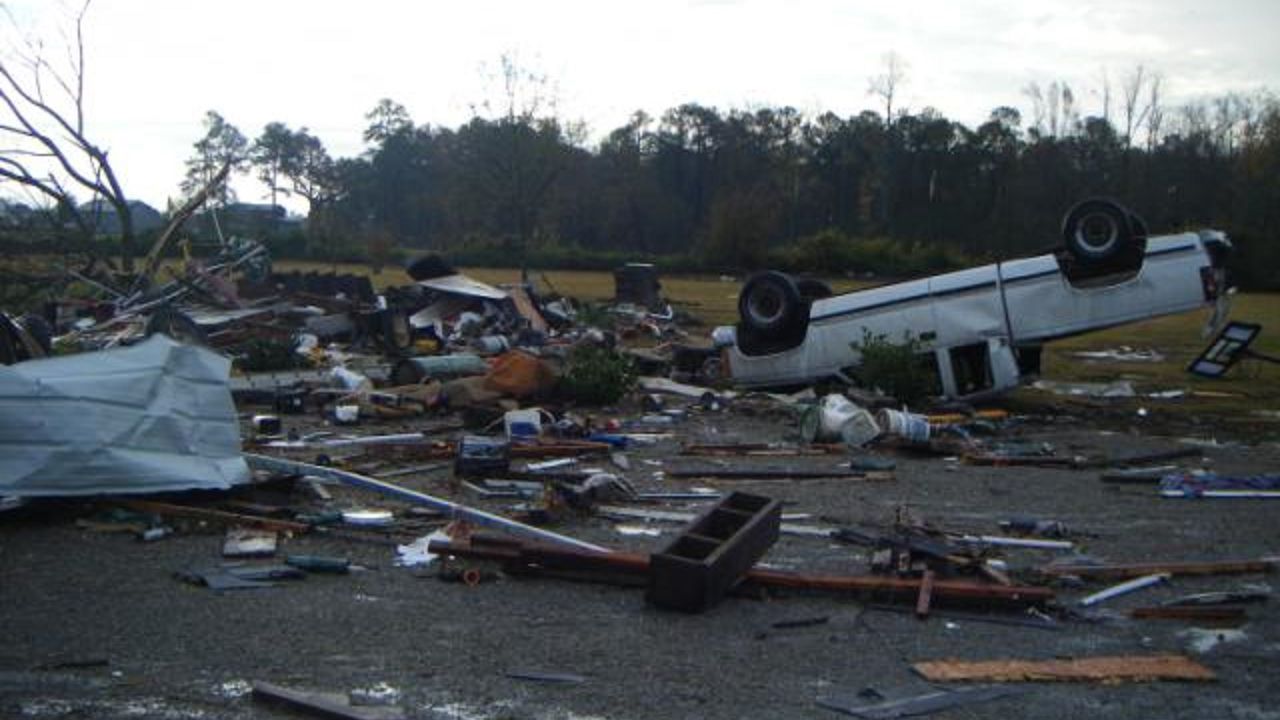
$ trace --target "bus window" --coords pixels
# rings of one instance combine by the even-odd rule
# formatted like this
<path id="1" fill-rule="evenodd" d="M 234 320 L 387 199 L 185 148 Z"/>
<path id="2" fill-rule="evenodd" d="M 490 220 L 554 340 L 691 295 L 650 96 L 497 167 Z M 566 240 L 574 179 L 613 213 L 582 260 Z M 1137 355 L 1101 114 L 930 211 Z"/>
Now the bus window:
<path id="1" fill-rule="evenodd" d="M 957 394 L 961 396 L 992 389 L 993 381 L 989 359 L 989 350 L 986 342 L 954 347 L 949 350 L 951 365 Z"/>

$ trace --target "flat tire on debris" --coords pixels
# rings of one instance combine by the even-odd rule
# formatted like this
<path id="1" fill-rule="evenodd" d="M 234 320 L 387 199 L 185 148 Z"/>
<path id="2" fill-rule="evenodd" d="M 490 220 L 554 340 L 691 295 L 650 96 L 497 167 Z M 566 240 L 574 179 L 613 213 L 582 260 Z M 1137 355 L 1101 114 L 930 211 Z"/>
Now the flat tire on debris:
<path id="1" fill-rule="evenodd" d="M 1076 204 L 1065 214 L 1062 225 L 1064 247 L 1073 260 L 1084 265 L 1100 265 L 1117 263 L 1137 257 L 1139 261 L 1145 248 L 1147 229 L 1142 219 L 1115 201 L 1104 198 L 1090 198 Z"/>

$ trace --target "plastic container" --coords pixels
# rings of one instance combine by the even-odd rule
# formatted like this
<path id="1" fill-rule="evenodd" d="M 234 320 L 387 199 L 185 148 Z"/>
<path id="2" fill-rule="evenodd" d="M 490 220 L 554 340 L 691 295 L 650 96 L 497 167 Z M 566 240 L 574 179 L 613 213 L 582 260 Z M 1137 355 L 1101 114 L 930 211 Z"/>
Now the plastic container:
<path id="1" fill-rule="evenodd" d="M 347 368 L 340 366 L 332 368 L 331 375 L 344 389 L 351 391 L 367 391 L 373 389 L 373 385 L 369 378 L 359 373 L 347 369 Z"/>
<path id="2" fill-rule="evenodd" d="M 839 428 L 839 436 L 844 443 L 851 448 L 860 447 L 873 440 L 881 434 L 881 428 L 871 413 L 864 409 L 858 407 L 858 411 L 849 417 Z"/>
<path id="3" fill-rule="evenodd" d="M 815 404 L 804 408 L 801 412 L 798 421 L 798 427 L 801 440 L 808 445 L 818 440 L 820 421 L 820 410 Z"/>
<path id="4" fill-rule="evenodd" d="M 930 426 L 926 416 L 907 412 L 889 409 L 882 409 L 876 414 L 876 419 L 885 434 L 903 438 L 913 443 L 923 443 L 928 441 L 930 437 Z"/>
<path id="5" fill-rule="evenodd" d="M 342 425 L 348 425 L 357 423 L 359 421 L 360 409 L 359 405 L 338 405 L 333 408 L 334 423 Z"/>
<path id="6" fill-rule="evenodd" d="M 881 430 L 874 416 L 841 394 L 831 394 L 823 397 L 817 405 L 811 406 L 802 411 L 799 421 L 799 429 L 801 437 L 805 442 L 827 442 L 839 440 L 852 447 L 859 447 L 872 440 L 880 434 Z"/>
<path id="7" fill-rule="evenodd" d="M 476 338 L 473 342 L 473 347 L 479 352 L 485 354 L 498 354 L 506 351 L 510 349 L 510 342 L 505 336 L 497 335 L 487 335 Z"/>
<path id="8" fill-rule="evenodd" d="M 542 434 L 542 411 L 537 408 L 510 410 L 504 414 L 504 427 L 507 438 L 511 440 L 536 438 Z"/>

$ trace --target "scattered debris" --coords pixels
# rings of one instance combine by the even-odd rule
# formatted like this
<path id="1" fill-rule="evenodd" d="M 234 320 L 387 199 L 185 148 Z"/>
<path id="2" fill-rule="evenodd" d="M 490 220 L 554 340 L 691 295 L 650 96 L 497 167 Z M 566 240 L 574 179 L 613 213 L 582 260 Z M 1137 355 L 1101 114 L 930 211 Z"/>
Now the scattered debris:
<path id="1" fill-rule="evenodd" d="M 1280 474 L 1267 474 L 1245 477 L 1222 476 L 1215 473 L 1181 473 L 1164 476 L 1160 481 L 1160 496 L 1167 498 L 1265 499 L 1280 499 Z"/>
<path id="2" fill-rule="evenodd" d="M 1180 636 L 1186 639 L 1190 650 L 1198 654 L 1207 653 L 1221 643 L 1237 642 L 1245 640 L 1247 636 L 1245 632 L 1239 629 L 1207 628 L 1192 627 L 1181 632 Z"/>
<path id="3" fill-rule="evenodd" d="M 922 716 L 946 710 L 1024 694 L 1028 689 L 1001 686 L 968 688 L 952 691 L 940 691 L 868 704 L 860 697 L 856 699 L 820 698 L 816 701 L 818 706 L 867 720 L 891 720 L 897 718 Z"/>
<path id="4" fill-rule="evenodd" d="M 319 717 L 340 720 L 398 720 L 405 717 L 402 708 L 391 706 L 361 706 L 354 703 L 351 697 L 338 693 L 305 692 L 262 681 L 255 681 L 252 685 L 252 699 L 262 702 L 277 704 L 296 711 Z"/>
<path id="5" fill-rule="evenodd" d="M 784 275 L 767 274 L 739 296 L 743 323 L 698 343 L 663 297 L 654 266 L 633 263 L 615 272 L 615 303 L 600 308 L 522 284 L 493 286 L 458 273 L 434 256 L 411 263 L 412 284 L 376 291 L 367 278 L 320 273 L 250 274 L 264 250 L 247 246 L 220 251 L 221 268 L 183 270 L 179 282 L 107 302 L 54 308 L 55 358 L 28 320 L 1 316 L 0 421 L 0 510 L 43 496 L 100 495 L 75 522 L 85 532 L 123 534 L 134 552 L 166 557 L 192 546 L 194 534 L 220 533 L 222 561 L 212 543 L 199 556 L 165 564 L 178 579 L 218 592 L 269 588 L 321 574 L 298 589 L 360 584 L 379 563 L 341 546 L 353 542 L 394 557 L 395 573 L 450 582 L 440 593 L 486 592 L 485 582 L 534 575 L 644 588 L 649 605 L 700 613 L 734 596 L 777 601 L 794 594 L 824 593 L 867 610 L 913 614 L 920 630 L 960 638 L 970 621 L 1052 631 L 1121 614 L 1080 610 L 1182 576 L 1270 572 L 1277 558 L 1106 564 L 1080 556 L 1034 568 L 1028 558 L 1104 545 L 1127 532 L 1071 507 L 1056 508 L 1063 519 L 1021 514 L 1031 507 L 948 507 L 945 523 L 927 522 L 899 498 L 917 496 L 920 463 L 933 463 L 978 497 L 1008 495 L 1007 478 L 1044 466 L 1061 474 L 1094 468 L 1106 483 L 1156 485 L 1163 498 L 1280 498 L 1280 475 L 1238 475 L 1216 438 L 1191 447 L 1119 454 L 1128 438 L 1096 442 L 1036 433 L 1062 418 L 970 406 L 1014 385 L 1038 360 L 1008 342 L 1010 308 L 956 312 L 927 342 L 945 401 L 889 397 L 880 389 L 851 387 L 859 338 L 839 338 L 829 369 L 805 362 L 828 352 L 794 328 L 760 345 L 765 289 L 789 294 Z M 1213 672 L 1182 655 L 916 663 L 916 672 L 934 682 L 1212 680 Z M 1267 591 L 1207 592 L 1126 610 L 1133 620 L 1195 623 L 1183 636 L 1194 653 L 1244 638 L 1245 604 L 1267 599 Z M 384 683 L 343 693 L 306 692 L 259 681 L 252 694 L 318 717 L 402 718 L 400 691 Z M 1000 685 L 888 698 L 871 689 L 854 698 L 823 697 L 819 706 L 859 717 L 896 718 L 932 713 L 1026 691 Z M 820 335 L 856 315 L 899 326 L 903 321 L 859 302 L 919 287 L 938 308 L 955 288 L 907 284 L 825 298 L 817 295 L 783 313 L 798 327 L 810 311 L 826 313 Z M 1037 382 L 1039 390 L 1081 399 L 1054 403 L 1151 419 L 1123 398 L 1185 399 L 1208 391 L 1148 391 L 1123 378 L 1103 383 Z M 782 638 L 785 643 L 838 632 L 842 617 L 823 614 L 771 622 L 771 631 L 831 626 Z M 1196 363 L 1226 372 L 1253 340 L 1237 333 Z M 1123 348 L 1074 354 L 1090 362 L 1162 362 L 1160 351 Z M 523 668 L 504 677 L 546 684 L 582 684 L 588 676 Z M 727 389 L 726 380 L 764 387 L 785 376 L 804 380 L 804 389 L 773 393 Z M 854 504 L 896 508 L 891 523 L 847 511 Z M 958 344 L 955 335 L 991 321 L 983 341 Z M 1186 246 L 1197 256 L 1226 239 L 1211 233 Z M 810 487 L 851 498 L 815 508 Z M 1064 271 L 1052 256 L 1036 260 L 1047 277 Z M 730 489 L 766 482 L 773 498 Z M 1154 497 L 1149 489 L 1109 487 L 1116 495 Z M 366 587 L 354 587 L 356 602 L 383 602 Z M 1055 588 L 1069 588 L 1072 602 L 1055 602 Z M 1020 278 L 1000 275 L 994 291 Z M 1203 472 L 1216 461 L 1233 472 Z"/>
<path id="6" fill-rule="evenodd" d="M 239 528 L 232 528 L 227 531 L 222 550 L 223 556 L 229 558 L 262 557 L 270 557 L 276 553 L 278 536 L 274 531 L 269 531 Z"/>

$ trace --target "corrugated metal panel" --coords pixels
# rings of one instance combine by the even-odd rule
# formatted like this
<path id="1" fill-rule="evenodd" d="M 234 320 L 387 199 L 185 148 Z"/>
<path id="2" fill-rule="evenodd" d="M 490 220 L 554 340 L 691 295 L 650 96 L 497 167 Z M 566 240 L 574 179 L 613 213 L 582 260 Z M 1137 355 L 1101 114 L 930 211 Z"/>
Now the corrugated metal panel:
<path id="1" fill-rule="evenodd" d="M 0 369 L 0 494 L 20 496 L 61 496 L 226 488 L 249 480 L 249 470 L 241 455 L 239 428 L 228 382 L 230 360 L 216 353 L 157 335 L 137 345 L 97 352 L 28 361 Z"/>

